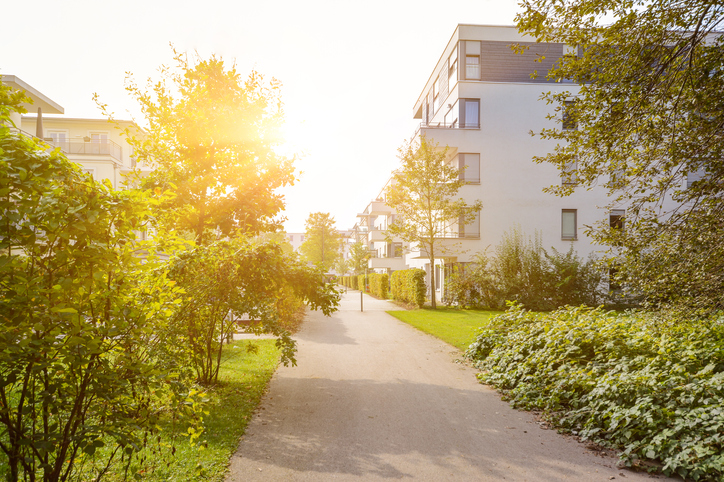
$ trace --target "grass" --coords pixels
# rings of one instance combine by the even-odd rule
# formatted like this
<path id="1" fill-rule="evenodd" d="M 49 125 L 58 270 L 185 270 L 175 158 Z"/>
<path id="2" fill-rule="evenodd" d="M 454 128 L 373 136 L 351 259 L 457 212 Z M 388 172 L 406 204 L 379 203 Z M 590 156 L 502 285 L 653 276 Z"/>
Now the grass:
<path id="1" fill-rule="evenodd" d="M 273 339 L 234 341 L 224 348 L 218 386 L 206 390 L 207 401 L 204 405 L 203 432 L 195 446 L 190 445 L 187 437 L 181 436 L 171 437 L 170 422 L 161 423 L 160 438 L 150 442 L 138 455 L 143 461 L 133 460 L 126 479 L 122 464 L 117 462 L 101 480 L 110 481 L 133 480 L 135 472 L 143 476 L 143 480 L 156 481 L 223 481 L 229 461 L 257 407 L 279 362 L 280 354 Z M 4 454 L 0 454 L 0 477 L 7 475 L 7 459 Z M 96 451 L 97 460 L 104 460 L 107 448 Z M 78 480 L 92 480 L 91 474 L 87 473 Z"/>
<path id="2" fill-rule="evenodd" d="M 432 335 L 456 347 L 464 352 L 474 340 L 479 328 L 486 325 L 491 317 L 498 315 L 503 312 L 496 311 L 464 310 L 449 308 L 439 308 L 435 310 L 429 309 L 421 309 L 405 311 L 388 311 L 389 314 L 406 323 L 422 331 Z"/>
<path id="3" fill-rule="evenodd" d="M 197 446 L 191 446 L 185 437 L 177 438 L 175 455 L 171 458 L 171 462 L 167 467 L 163 460 L 147 461 L 149 466 L 156 465 L 156 470 L 151 474 L 146 476 L 146 480 L 157 481 L 183 481 L 192 480 L 219 481 L 223 480 L 231 456 L 237 448 L 240 439 L 253 415 L 279 362 L 279 353 L 273 339 L 252 341 L 235 341 L 224 349 L 224 360 L 220 369 L 218 386 L 206 391 L 209 401 L 204 408 L 209 412 L 204 417 L 204 432 L 199 439 Z M 256 350 L 249 350 L 249 344 L 256 346 Z"/>

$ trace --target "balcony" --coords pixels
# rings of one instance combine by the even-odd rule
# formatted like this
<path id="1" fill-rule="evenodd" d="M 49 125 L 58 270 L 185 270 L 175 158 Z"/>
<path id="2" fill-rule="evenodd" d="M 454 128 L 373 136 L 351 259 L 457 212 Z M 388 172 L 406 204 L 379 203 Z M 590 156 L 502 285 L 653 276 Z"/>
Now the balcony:
<path id="1" fill-rule="evenodd" d="M 368 237 L 368 241 L 371 242 L 386 242 L 387 240 L 385 231 L 377 229 L 372 229 L 374 230 L 369 231 Z"/>
<path id="2" fill-rule="evenodd" d="M 392 209 L 383 201 L 379 200 L 375 200 L 368 205 L 367 214 L 376 216 L 379 215 L 386 215 L 392 213 Z"/>
<path id="3" fill-rule="evenodd" d="M 423 129 L 454 129 L 461 130 L 480 129 L 480 122 L 470 123 L 460 123 L 456 121 L 452 123 L 448 123 L 444 122 L 424 122 L 419 125 L 415 132 L 415 136 L 419 135 Z"/>
<path id="4" fill-rule="evenodd" d="M 403 257 L 395 258 L 389 258 L 381 257 L 383 258 L 374 257 L 368 260 L 368 268 L 373 269 L 387 269 L 396 270 L 407 269 L 407 265 L 406 265 Z"/>
<path id="5" fill-rule="evenodd" d="M 111 140 L 104 140 L 101 142 L 96 142 L 80 140 L 61 140 L 55 141 L 50 138 L 45 138 L 45 142 L 60 149 L 64 153 L 68 155 L 86 155 L 109 156 L 122 164 L 122 147 Z"/>

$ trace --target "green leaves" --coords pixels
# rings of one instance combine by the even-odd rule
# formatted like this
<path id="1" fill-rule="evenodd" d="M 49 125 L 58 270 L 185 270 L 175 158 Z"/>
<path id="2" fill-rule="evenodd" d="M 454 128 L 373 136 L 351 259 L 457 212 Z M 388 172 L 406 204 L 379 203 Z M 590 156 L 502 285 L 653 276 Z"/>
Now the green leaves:
<path id="1" fill-rule="evenodd" d="M 516 304 L 504 314 L 492 319 L 465 353 L 481 369 L 480 380 L 496 387 L 517 407 L 544 411 L 548 419 L 562 429 L 609 447 L 623 450 L 622 459 L 627 465 L 637 465 L 642 458 L 661 461 L 665 474 L 678 473 L 693 480 L 720 480 L 724 473 L 721 456 L 724 450 L 724 334 L 720 319 L 712 319 L 709 326 L 696 322 L 685 323 L 654 314 L 606 312 L 600 309 L 568 308 L 550 313 L 527 312 Z"/>
<path id="2" fill-rule="evenodd" d="M 573 113 L 578 129 L 549 128 L 537 133 L 542 139 L 556 140 L 555 150 L 533 160 L 555 164 L 563 174 L 574 159 L 579 187 L 552 185 L 546 190 L 564 197 L 581 188 L 605 188 L 610 197 L 609 209 L 626 208 L 624 231 L 613 229 L 606 219 L 592 226 L 590 232 L 598 243 L 608 245 L 622 284 L 645 297 L 650 306 L 674 305 L 706 314 L 724 308 L 724 226 L 721 221 L 724 204 L 721 180 L 724 176 L 724 134 L 724 36 L 720 35 L 724 19 L 722 5 L 703 0 L 668 1 L 525 0 L 517 20 L 520 31 L 534 35 L 540 41 L 564 43 L 578 52 L 566 55 L 547 75 L 553 79 L 570 79 L 572 88 L 551 90 L 544 99 L 556 109 L 549 119 L 561 123 L 567 104 L 574 96 L 577 100 Z"/>

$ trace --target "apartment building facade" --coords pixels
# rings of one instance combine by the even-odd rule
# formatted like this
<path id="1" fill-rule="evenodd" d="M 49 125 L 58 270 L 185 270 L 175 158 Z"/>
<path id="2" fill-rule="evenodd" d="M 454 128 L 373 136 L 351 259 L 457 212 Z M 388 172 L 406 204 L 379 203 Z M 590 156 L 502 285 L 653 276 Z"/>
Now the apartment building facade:
<path id="1" fill-rule="evenodd" d="M 92 174 L 95 179 L 101 181 L 108 180 L 116 188 L 122 188 L 125 176 L 137 167 L 132 148 L 121 135 L 124 128 L 134 132 L 138 130 L 133 122 L 124 120 L 113 122 L 103 119 L 71 118 L 59 116 L 65 113 L 62 106 L 16 76 L 2 75 L 2 82 L 16 90 L 22 90 L 34 102 L 24 105 L 29 114 L 25 115 L 13 114 L 11 119 L 15 126 L 27 135 L 41 139 L 54 148 L 59 148 L 70 160 L 79 164 L 84 171 Z"/>
<path id="2" fill-rule="evenodd" d="M 553 247 L 565 252 L 572 246 L 582 258 L 602 250 L 585 232 L 585 227 L 624 213 L 607 211 L 608 198 L 604 189 L 575 189 L 572 195 L 562 198 L 543 192 L 544 187 L 564 183 L 576 183 L 574 178 L 563 175 L 554 165 L 533 163 L 532 159 L 553 150 L 556 144 L 531 135 L 545 128 L 562 128 L 562 119 L 548 118 L 554 108 L 539 99 L 546 92 L 570 91 L 574 97 L 579 87 L 562 79 L 548 79 L 546 73 L 571 48 L 563 44 L 539 43 L 520 34 L 515 27 L 460 24 L 456 28 L 433 69 L 414 105 L 413 117 L 421 122 L 414 135 L 447 149 L 447 162 L 461 169 L 461 176 L 466 182 L 458 194 L 470 204 L 480 200 L 484 206 L 473 222 L 464 225 L 453 223 L 451 229 L 437 241 L 443 250 L 435 266 L 430 266 L 426 254 L 415 245 L 405 245 L 401 261 L 383 263 L 370 260 L 370 268 L 383 273 L 410 267 L 423 268 L 428 274 L 428 291 L 431 270 L 436 270 L 436 289 L 438 300 L 443 298 L 446 265 L 471 262 L 477 253 L 493 250 L 506 232 L 517 229 L 529 236 L 539 235 L 545 248 Z M 371 250 L 378 250 L 378 238 L 384 238 L 381 217 L 395 215 L 384 204 L 382 192 L 357 219 L 368 227 L 367 240 Z M 522 53 L 513 52 L 512 45 L 524 48 Z"/>

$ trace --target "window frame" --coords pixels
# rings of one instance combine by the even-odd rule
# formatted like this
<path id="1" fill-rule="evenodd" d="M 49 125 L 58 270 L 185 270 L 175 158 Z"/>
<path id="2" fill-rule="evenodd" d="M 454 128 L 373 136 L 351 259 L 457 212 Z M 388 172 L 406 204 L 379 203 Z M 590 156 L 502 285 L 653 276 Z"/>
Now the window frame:
<path id="1" fill-rule="evenodd" d="M 561 209 L 561 240 L 570 241 L 574 241 L 578 240 L 577 231 L 577 209 Z M 573 215 L 573 227 L 572 234 L 566 234 L 566 215 Z"/>

